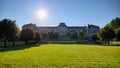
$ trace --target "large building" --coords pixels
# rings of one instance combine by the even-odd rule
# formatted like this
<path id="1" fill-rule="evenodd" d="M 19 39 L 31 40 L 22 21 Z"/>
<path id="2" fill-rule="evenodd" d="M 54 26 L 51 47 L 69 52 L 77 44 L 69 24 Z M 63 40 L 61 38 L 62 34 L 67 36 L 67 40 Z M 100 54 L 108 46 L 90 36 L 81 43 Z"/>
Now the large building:
<path id="1" fill-rule="evenodd" d="M 78 36 L 79 38 L 80 36 L 80 31 L 84 32 L 84 38 L 91 38 L 91 36 L 95 34 L 100 30 L 99 26 L 93 25 L 88 24 L 87 26 L 68 26 L 64 23 L 61 23 L 57 26 L 45 26 L 47 27 L 39 26 L 39 27 L 35 25 L 37 24 L 34 24 L 30 23 L 30 24 L 23 25 L 22 29 L 23 27 L 23 29 L 30 28 L 34 30 L 36 32 L 43 32 L 47 33 L 51 31 L 55 31 L 59 32 L 59 38 L 64 38 L 62 39 L 67 38 L 68 34 L 68 33 L 72 32 L 76 32 Z"/>

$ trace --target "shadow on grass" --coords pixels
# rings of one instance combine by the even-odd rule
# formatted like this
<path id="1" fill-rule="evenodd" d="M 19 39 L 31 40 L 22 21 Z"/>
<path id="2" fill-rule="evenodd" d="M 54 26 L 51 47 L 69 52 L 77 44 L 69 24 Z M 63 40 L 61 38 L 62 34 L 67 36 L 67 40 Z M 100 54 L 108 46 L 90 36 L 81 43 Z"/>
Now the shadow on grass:
<path id="1" fill-rule="evenodd" d="M 24 43 L 24 46 L 20 46 L 12 47 L 2 48 L 4 47 L 0 48 L 0 52 L 12 51 L 17 50 L 21 50 L 28 49 L 28 48 L 40 46 L 42 44 L 35 44 L 25 45 Z"/>
<path id="2" fill-rule="evenodd" d="M 79 47 L 79 44 L 82 45 L 87 45 L 94 46 L 92 45 L 96 46 L 94 45 L 99 46 L 120 46 L 120 44 L 113 44 L 109 45 L 105 44 L 100 44 L 92 43 L 46 43 L 49 44 L 67 44 L 65 45 L 72 44 L 78 44 Z"/>
<path id="3" fill-rule="evenodd" d="M 108 45 L 102 44 L 98 44 L 91 42 L 93 43 L 89 42 L 91 43 L 70 43 L 72 42 L 68 43 L 69 42 L 65 43 L 67 42 L 63 43 L 65 42 L 60 43 L 62 42 L 58 43 L 59 42 L 55 43 L 54 42 L 52 43 L 46 43 L 34 44 L 30 44 L 28 45 L 22 44 L 22 47 L 21 44 L 17 45 L 18 46 L 12 47 L 10 46 L 6 48 L 2 47 L 0 47 L 0 52 L 12 51 L 17 50 L 22 50 L 27 49 L 33 47 L 41 46 L 43 44 L 54 44 L 52 45 L 57 44 L 79 44 L 88 45 L 93 46 L 91 45 L 102 46 L 120 46 L 120 44 L 116 44 Z"/>
<path id="4" fill-rule="evenodd" d="M 120 44 L 111 44 L 109 45 L 105 44 L 101 44 L 91 43 L 76 43 L 79 44 L 87 45 L 91 45 L 102 46 L 120 46 Z"/>
<path id="5" fill-rule="evenodd" d="M 104 45 L 106 44 L 101 44 L 101 46 L 120 46 L 120 44 L 117 44 L 107 45 L 108 44 Z"/>

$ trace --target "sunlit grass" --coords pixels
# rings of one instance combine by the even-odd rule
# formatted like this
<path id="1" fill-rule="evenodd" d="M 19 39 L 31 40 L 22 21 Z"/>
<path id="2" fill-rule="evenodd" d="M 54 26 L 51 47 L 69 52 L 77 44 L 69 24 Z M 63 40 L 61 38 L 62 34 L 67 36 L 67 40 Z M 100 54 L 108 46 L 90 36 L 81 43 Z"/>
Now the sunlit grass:
<path id="1" fill-rule="evenodd" d="M 57 68 L 64 68 L 62 67 L 69 68 L 77 68 L 84 67 L 82 68 L 91 67 L 99 68 L 103 67 L 118 68 L 120 68 L 120 47 L 118 46 L 104 46 L 94 45 L 76 44 L 42 44 L 42 45 L 34 47 L 28 48 L 22 50 L 18 50 L 8 51 L 0 52 L 0 68 L 11 68 L 9 67 L 16 68 L 41 68 L 39 67 L 46 68 L 54 67 Z"/>
<path id="2" fill-rule="evenodd" d="M 119 45 L 120 47 L 120 42 L 118 41 L 113 41 L 109 43 L 113 44 L 111 45 Z"/>

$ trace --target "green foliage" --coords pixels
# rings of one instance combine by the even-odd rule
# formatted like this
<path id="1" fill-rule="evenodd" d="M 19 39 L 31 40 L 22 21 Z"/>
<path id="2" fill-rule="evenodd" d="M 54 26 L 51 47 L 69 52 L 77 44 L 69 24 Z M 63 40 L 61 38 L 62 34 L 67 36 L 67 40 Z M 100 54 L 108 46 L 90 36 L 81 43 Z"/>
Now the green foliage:
<path id="1" fill-rule="evenodd" d="M 6 43 L 8 40 L 12 40 L 13 42 L 13 46 L 16 44 L 14 43 L 15 39 L 19 36 L 20 31 L 15 22 L 17 21 L 13 21 L 9 19 L 4 19 L 0 21 L 0 39 L 3 39 L 5 43 L 5 47 L 6 47 Z"/>
<path id="2" fill-rule="evenodd" d="M 47 38 L 47 33 L 43 32 L 39 33 L 41 34 L 42 41 L 43 40 Z"/>
<path id="3" fill-rule="evenodd" d="M 83 37 L 85 34 L 83 30 L 80 30 L 79 35 L 80 33 L 81 39 L 83 39 Z"/>
<path id="4" fill-rule="evenodd" d="M 101 40 L 108 41 L 108 45 L 109 44 L 109 40 L 113 40 L 111 39 L 115 38 L 116 35 L 116 39 L 119 40 L 119 36 L 120 34 L 118 29 L 116 28 L 120 28 L 120 18 L 118 17 L 117 17 L 114 19 L 103 28 L 99 31 L 97 35 L 98 35 L 98 36 Z"/>
<path id="5" fill-rule="evenodd" d="M 118 17 L 117 17 L 114 19 L 104 27 L 108 27 L 112 29 L 119 28 L 120 26 L 120 18 Z"/>
<path id="6" fill-rule="evenodd" d="M 48 32 L 48 35 L 50 39 L 58 39 L 59 37 L 59 32 L 55 31 L 50 31 L 52 32 Z"/>
<path id="7" fill-rule="evenodd" d="M 78 39 L 78 36 L 76 31 L 71 31 L 70 34 L 70 38 L 73 39 Z"/>
<path id="8" fill-rule="evenodd" d="M 120 27 L 116 29 L 114 29 L 116 36 L 116 40 L 119 41 L 120 41 Z"/>
<path id="9" fill-rule="evenodd" d="M 20 39 L 21 40 L 26 42 L 27 45 L 29 40 L 34 40 L 34 38 L 35 34 L 33 30 L 29 28 L 25 29 L 24 28 L 21 32 Z"/>
<path id="10" fill-rule="evenodd" d="M 0 68 L 32 68 L 120 68 L 120 47 L 118 46 L 107 46 L 95 45 L 77 44 L 42 44 L 39 46 L 28 48 L 24 48 L 24 47 L 19 50 L 8 51 L 0 52 Z M 17 47 L 16 49 L 18 49 Z"/>
<path id="11" fill-rule="evenodd" d="M 14 21 L 11 26 L 11 30 L 10 28 L 11 31 L 10 36 L 10 40 L 13 41 L 13 46 L 15 46 L 15 40 L 19 38 L 20 32 L 20 31 L 16 24 L 15 25 L 15 21 Z"/>
<path id="12" fill-rule="evenodd" d="M 36 32 L 35 34 L 35 38 L 34 39 L 37 44 L 40 40 L 41 42 L 41 38 L 40 33 Z"/>
<path id="13" fill-rule="evenodd" d="M 99 39 L 106 41 L 108 41 L 108 45 L 109 45 L 109 41 L 115 38 L 115 34 L 113 30 L 107 27 L 106 27 L 102 29 L 98 32 L 98 34 L 97 35 Z"/>
<path id="14" fill-rule="evenodd" d="M 95 33 L 92 37 L 92 41 L 93 39 L 96 43 L 96 39 L 97 41 L 99 39 Z"/>

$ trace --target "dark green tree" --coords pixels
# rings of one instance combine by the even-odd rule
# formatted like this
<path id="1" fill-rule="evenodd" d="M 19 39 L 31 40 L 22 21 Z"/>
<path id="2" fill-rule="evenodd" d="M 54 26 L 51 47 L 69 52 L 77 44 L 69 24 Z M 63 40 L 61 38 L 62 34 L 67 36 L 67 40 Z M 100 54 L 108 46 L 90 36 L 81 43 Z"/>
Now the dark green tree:
<path id="1" fill-rule="evenodd" d="M 57 32 L 54 32 L 54 39 L 58 39 L 59 37 L 59 32 L 55 31 Z"/>
<path id="2" fill-rule="evenodd" d="M 52 39 L 53 37 L 53 32 L 51 31 L 52 32 L 48 32 L 49 39 Z"/>
<path id="3" fill-rule="evenodd" d="M 78 36 L 76 31 L 71 31 L 70 34 L 70 38 L 73 39 L 78 39 Z"/>
<path id="4" fill-rule="evenodd" d="M 113 30 L 108 27 L 104 27 L 106 28 L 101 29 L 98 33 L 97 35 L 99 39 L 104 40 L 102 41 L 107 41 L 107 44 L 110 45 L 110 39 L 111 41 L 114 37 L 115 39 L 115 34 Z"/>
<path id="5" fill-rule="evenodd" d="M 9 19 L 4 19 L 0 21 L 0 38 L 4 40 L 4 47 L 8 46 L 7 45 L 7 41 L 10 40 L 14 41 L 13 42 L 13 47 L 15 44 L 15 42 L 14 42 L 16 38 L 17 37 L 18 37 L 19 32 L 19 28 L 17 27 L 15 23 L 17 21 L 13 21 Z"/>
<path id="6" fill-rule="evenodd" d="M 34 39 L 37 44 L 40 40 L 41 42 L 41 38 L 40 33 L 36 32 L 35 34 L 35 38 Z"/>
<path id="7" fill-rule="evenodd" d="M 96 42 L 96 40 L 98 40 L 99 39 L 95 33 L 92 37 L 92 40 Z"/>
<path id="8" fill-rule="evenodd" d="M 21 40 L 26 42 L 24 43 L 28 45 L 28 41 L 33 40 L 34 40 L 34 38 L 35 34 L 33 30 L 29 28 L 25 28 L 27 29 L 22 29 L 20 37 L 20 41 Z"/>
<path id="9" fill-rule="evenodd" d="M 112 29 L 115 29 L 120 27 L 120 18 L 118 17 L 117 17 L 114 19 L 104 27 L 108 27 Z"/>
<path id="10" fill-rule="evenodd" d="M 107 27 L 113 30 L 114 30 L 114 31 L 116 35 L 116 36 L 115 40 L 119 40 L 118 37 L 119 36 L 118 34 L 117 36 L 117 31 L 118 33 L 119 34 L 119 30 L 118 32 L 117 29 L 118 28 L 120 28 L 120 18 L 118 17 L 117 17 L 114 19 L 103 28 L 106 28 Z"/>
<path id="11" fill-rule="evenodd" d="M 11 26 L 10 32 L 11 30 L 10 36 L 10 40 L 13 41 L 13 48 L 15 45 L 15 40 L 18 39 L 20 32 L 20 31 L 16 24 L 15 25 L 15 21 L 14 21 Z"/>
<path id="12" fill-rule="evenodd" d="M 50 39 L 58 39 L 59 35 L 59 32 L 55 31 L 51 30 L 53 31 L 48 32 L 48 35 Z"/>
<path id="13" fill-rule="evenodd" d="M 42 41 L 43 40 L 47 38 L 47 33 L 43 32 L 39 33 L 41 34 Z"/>
<path id="14" fill-rule="evenodd" d="M 116 40 L 119 41 L 120 41 L 120 27 L 114 30 L 116 35 Z"/>

